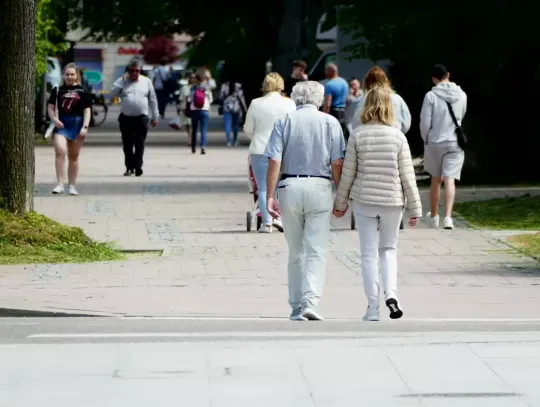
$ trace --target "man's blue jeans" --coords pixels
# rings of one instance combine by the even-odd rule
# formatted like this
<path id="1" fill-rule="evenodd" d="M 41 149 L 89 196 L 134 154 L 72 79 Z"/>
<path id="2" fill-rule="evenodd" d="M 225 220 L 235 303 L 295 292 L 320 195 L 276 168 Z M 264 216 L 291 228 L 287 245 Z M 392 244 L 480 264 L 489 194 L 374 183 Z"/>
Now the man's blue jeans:
<path id="1" fill-rule="evenodd" d="M 206 110 L 191 110 L 192 128 L 192 151 L 195 151 L 197 143 L 197 132 L 200 127 L 201 139 L 200 146 L 203 150 L 207 145 L 207 136 L 208 128 L 209 112 Z"/>
<path id="2" fill-rule="evenodd" d="M 262 215 L 262 225 L 272 225 L 273 221 L 272 218 L 267 209 L 267 202 L 266 195 L 267 191 L 266 184 L 266 180 L 268 165 L 268 158 L 263 155 L 257 154 L 251 154 L 250 156 L 251 166 L 254 174 L 258 189 L 258 203 L 261 215 Z"/>
<path id="3" fill-rule="evenodd" d="M 237 143 L 238 136 L 240 124 L 240 113 L 228 112 L 224 112 L 223 116 L 224 118 L 224 124 L 227 142 L 228 143 Z M 232 137 L 230 136 L 232 132 Z"/>

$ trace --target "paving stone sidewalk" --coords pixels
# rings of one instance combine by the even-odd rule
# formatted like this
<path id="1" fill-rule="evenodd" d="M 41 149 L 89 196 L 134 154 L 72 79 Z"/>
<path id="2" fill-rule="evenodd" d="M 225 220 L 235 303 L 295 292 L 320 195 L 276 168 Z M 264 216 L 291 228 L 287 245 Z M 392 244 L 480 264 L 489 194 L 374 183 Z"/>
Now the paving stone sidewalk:
<path id="1" fill-rule="evenodd" d="M 105 143 L 93 146 L 91 142 L 82 150 L 78 197 L 50 195 L 54 180 L 53 150 L 48 145 L 36 149 L 36 210 L 62 222 L 81 227 L 95 239 L 116 241 L 121 248 L 136 250 L 165 250 L 162 257 L 107 263 L 70 265 L 0 266 L 0 308 L 131 315 L 280 317 L 288 315 L 286 279 L 286 244 L 282 234 L 261 235 L 246 232 L 246 214 L 252 203 L 248 190 L 247 169 L 247 148 L 228 149 L 216 146 L 221 134 L 215 132 L 207 156 L 191 155 L 183 134 L 162 132 L 159 136 L 160 144 L 153 144 L 151 133 L 146 153 L 143 178 L 123 178 L 123 157 L 121 148 L 110 135 L 96 135 Z M 508 248 L 489 234 L 460 227 L 453 231 L 432 230 L 423 225 L 402 232 L 399 247 L 399 290 L 407 318 L 539 318 L 540 274 L 539 265 L 530 259 L 508 254 Z M 359 266 L 357 233 L 350 230 L 350 218 L 333 221 L 326 290 L 320 310 L 328 318 L 361 318 L 365 305 Z M 458 191 L 459 200 L 481 199 L 527 192 L 540 193 L 540 189 L 503 190 L 499 189 L 468 190 Z"/>

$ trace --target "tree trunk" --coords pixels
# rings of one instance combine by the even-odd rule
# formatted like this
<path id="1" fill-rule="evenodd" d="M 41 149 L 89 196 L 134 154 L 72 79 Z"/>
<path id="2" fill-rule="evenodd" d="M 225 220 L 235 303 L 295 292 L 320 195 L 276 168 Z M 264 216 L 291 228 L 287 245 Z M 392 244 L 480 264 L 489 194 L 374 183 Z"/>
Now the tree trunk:
<path id="1" fill-rule="evenodd" d="M 3 90 L 0 99 L 0 206 L 13 213 L 20 214 L 33 210 L 33 194 L 35 167 L 34 144 L 35 59 L 36 37 L 36 0 L 4 0 L 0 10 L 0 44 L 1 49 L 0 64 L 0 81 Z"/>
<path id="2" fill-rule="evenodd" d="M 317 47 L 316 43 L 317 27 L 322 14 L 330 8 L 326 1 L 299 0 L 283 0 L 283 7 L 284 11 L 281 24 L 279 26 L 276 51 L 273 60 L 273 71 L 279 72 L 286 80 L 291 74 L 293 61 L 301 59 L 307 62 L 316 60 L 321 52 Z M 312 66 L 308 66 L 308 72 Z"/>
<path id="3" fill-rule="evenodd" d="M 281 74 L 286 80 L 291 74 L 292 66 L 292 62 L 297 59 L 304 59 L 301 54 L 302 18 L 302 4 L 304 0 L 283 0 L 283 5 L 284 13 L 278 31 L 277 46 L 275 55 L 273 59 L 273 65 L 272 70 Z"/>

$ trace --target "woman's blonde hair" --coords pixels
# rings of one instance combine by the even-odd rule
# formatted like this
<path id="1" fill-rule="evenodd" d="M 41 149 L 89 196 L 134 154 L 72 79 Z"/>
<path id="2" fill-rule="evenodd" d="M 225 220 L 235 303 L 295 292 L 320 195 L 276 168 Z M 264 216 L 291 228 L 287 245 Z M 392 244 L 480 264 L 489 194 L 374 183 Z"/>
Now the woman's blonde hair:
<path id="1" fill-rule="evenodd" d="M 75 63 L 69 63 L 64 66 L 63 71 L 64 75 L 65 73 L 68 69 L 72 69 L 75 70 L 77 79 L 77 83 L 80 84 L 81 82 L 81 75 L 80 70 Z M 65 84 L 65 82 L 66 81 L 62 80 L 62 83 Z"/>
<path id="2" fill-rule="evenodd" d="M 279 74 L 275 72 L 270 72 L 272 73 L 267 74 L 263 82 L 263 93 L 274 92 L 279 92 L 283 91 L 285 87 L 283 78 Z"/>
<path id="3" fill-rule="evenodd" d="M 391 126 L 393 126 L 394 120 L 394 116 L 391 92 L 389 89 L 382 87 L 375 87 L 369 90 L 365 98 L 365 104 L 360 119 L 363 124 L 371 122 L 375 122 Z"/>

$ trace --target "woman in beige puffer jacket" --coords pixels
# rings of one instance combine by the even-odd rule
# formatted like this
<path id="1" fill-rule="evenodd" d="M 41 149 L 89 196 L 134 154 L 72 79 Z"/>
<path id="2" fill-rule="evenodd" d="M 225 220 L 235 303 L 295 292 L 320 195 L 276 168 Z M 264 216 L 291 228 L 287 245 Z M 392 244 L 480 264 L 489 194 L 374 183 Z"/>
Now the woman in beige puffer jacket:
<path id="1" fill-rule="evenodd" d="M 368 300 L 368 308 L 363 320 L 379 321 L 379 280 L 378 261 L 379 259 L 386 304 L 390 310 L 390 318 L 395 319 L 401 318 L 403 314 L 397 296 L 397 240 L 404 207 L 409 210 L 410 215 L 409 226 L 415 227 L 422 214 L 422 210 L 409 145 L 402 131 L 394 127 L 394 116 L 391 93 L 388 89 L 377 87 L 367 92 L 365 106 L 361 114 L 362 125 L 353 130 L 348 142 L 342 174 L 334 206 L 334 214 L 339 217 L 343 216 L 348 206 L 349 199 L 352 199 L 360 240 L 361 262 L 364 290 Z"/>

